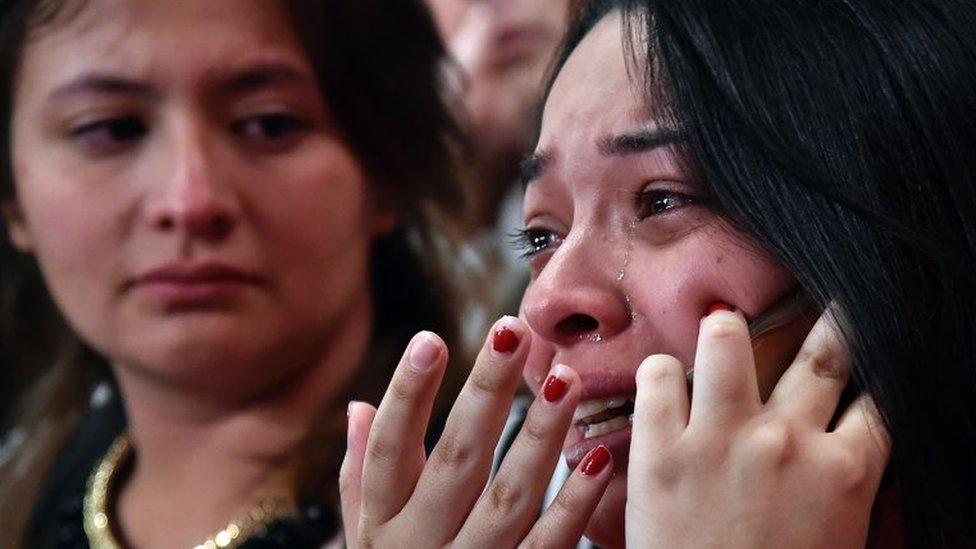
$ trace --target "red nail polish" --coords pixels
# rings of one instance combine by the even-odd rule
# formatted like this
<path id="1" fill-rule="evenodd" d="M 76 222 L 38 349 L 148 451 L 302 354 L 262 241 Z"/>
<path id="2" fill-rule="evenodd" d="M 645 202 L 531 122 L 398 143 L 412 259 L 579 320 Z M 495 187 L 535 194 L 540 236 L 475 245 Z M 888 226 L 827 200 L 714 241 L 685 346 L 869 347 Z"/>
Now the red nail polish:
<path id="1" fill-rule="evenodd" d="M 580 469 L 583 475 L 590 476 L 594 476 L 598 474 L 606 467 L 610 460 L 611 455 L 608 449 L 604 446 L 600 445 L 590 451 L 581 462 Z"/>
<path id="2" fill-rule="evenodd" d="M 734 312 L 734 307 L 726 303 L 722 302 L 715 302 L 708 307 L 706 312 L 706 316 L 710 315 L 718 311 L 723 311 Z"/>
<path id="3" fill-rule="evenodd" d="M 543 389 L 543 397 L 549 402 L 555 402 L 562 398 L 566 392 L 568 385 L 566 381 L 554 375 L 550 375 L 545 382 Z"/>
<path id="4" fill-rule="evenodd" d="M 520 340 L 517 334 L 511 329 L 506 327 L 502 327 L 494 332 L 492 339 L 492 348 L 497 352 L 506 354 L 514 352 L 518 347 Z"/>

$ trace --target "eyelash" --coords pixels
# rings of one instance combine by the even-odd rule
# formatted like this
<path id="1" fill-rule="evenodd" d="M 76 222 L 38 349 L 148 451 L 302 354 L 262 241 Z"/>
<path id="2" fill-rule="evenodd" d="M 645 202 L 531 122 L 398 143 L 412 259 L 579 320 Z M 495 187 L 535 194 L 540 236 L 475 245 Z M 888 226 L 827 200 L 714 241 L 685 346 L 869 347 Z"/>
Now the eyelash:
<path id="1" fill-rule="evenodd" d="M 304 131 L 311 127 L 308 122 L 291 114 L 282 112 L 268 112 L 250 116 L 246 118 L 236 121 L 232 125 L 232 131 L 246 138 L 255 138 L 253 134 L 248 133 L 249 126 L 257 122 L 262 131 L 269 130 L 268 124 L 271 123 L 271 130 L 266 132 L 273 135 L 262 135 L 256 138 L 272 141 L 279 140 Z"/>
<path id="2" fill-rule="evenodd" d="M 549 248 L 555 242 L 562 239 L 553 232 L 548 230 L 535 228 L 527 228 L 523 229 L 519 229 L 510 235 L 510 242 L 513 248 L 520 253 L 521 259 L 530 259 Z"/>
<path id="3" fill-rule="evenodd" d="M 105 155 L 121 151 L 145 135 L 148 131 L 146 124 L 137 116 L 119 116 L 100 119 L 83 124 L 69 131 L 69 138 L 77 141 L 91 153 Z M 247 140 L 254 141 L 260 146 L 286 147 L 291 143 L 290 139 L 310 128 L 310 124 L 305 120 L 287 113 L 270 112 L 251 116 L 234 121 L 231 125 L 231 131 Z M 258 125 L 258 133 L 251 131 L 255 123 Z"/>
<path id="4" fill-rule="evenodd" d="M 650 190 L 643 190 L 634 194 L 635 208 L 637 212 L 637 219 L 642 220 L 650 217 L 664 214 L 672 210 L 697 203 L 699 201 L 694 197 L 683 193 L 662 189 L 652 189 Z M 681 201 L 675 205 L 673 201 Z"/>
<path id="5" fill-rule="evenodd" d="M 658 189 L 644 190 L 634 193 L 634 201 L 638 221 L 651 217 L 662 215 L 672 210 L 701 202 L 700 200 L 689 195 L 673 191 Z M 509 236 L 513 248 L 520 252 L 520 257 L 524 259 L 530 259 L 545 251 L 563 239 L 552 231 L 538 228 L 524 228 L 516 231 Z M 675 200 L 681 203 L 674 204 Z"/>
<path id="6" fill-rule="evenodd" d="M 99 119 L 79 126 L 71 130 L 69 134 L 71 138 L 80 141 L 94 152 L 101 153 L 110 153 L 121 149 L 146 134 L 147 129 L 144 123 L 138 117 L 130 116 L 119 116 L 119 117 Z M 104 137 L 108 142 L 99 141 Z"/>

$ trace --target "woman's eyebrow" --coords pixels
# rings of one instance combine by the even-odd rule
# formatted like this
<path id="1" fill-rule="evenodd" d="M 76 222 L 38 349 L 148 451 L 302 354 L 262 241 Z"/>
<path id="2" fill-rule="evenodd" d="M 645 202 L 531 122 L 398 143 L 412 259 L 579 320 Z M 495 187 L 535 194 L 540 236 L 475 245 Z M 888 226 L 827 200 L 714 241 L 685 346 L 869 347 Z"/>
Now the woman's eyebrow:
<path id="1" fill-rule="evenodd" d="M 240 94 L 255 91 L 277 85 L 296 85 L 307 84 L 316 85 L 315 77 L 306 71 L 286 63 L 271 62 L 254 65 L 234 73 L 219 85 L 220 90 L 225 93 Z"/>
<path id="2" fill-rule="evenodd" d="M 48 102 L 59 102 L 74 96 L 90 93 L 101 93 L 117 95 L 153 96 L 157 94 L 156 90 L 148 83 L 109 73 L 93 72 L 83 74 L 58 87 L 50 94 Z"/>
<path id="3" fill-rule="evenodd" d="M 601 153 L 608 156 L 620 156 L 646 152 L 681 141 L 685 140 L 684 132 L 676 128 L 663 127 L 661 128 L 643 129 L 616 135 L 609 135 L 602 139 L 598 146 Z"/>
<path id="4" fill-rule="evenodd" d="M 540 177 L 547 164 L 549 155 L 544 152 L 527 154 L 520 163 L 521 180 L 523 189 L 529 184 Z"/>
<path id="5" fill-rule="evenodd" d="M 622 156 L 646 152 L 678 142 L 686 140 L 685 132 L 677 128 L 665 127 L 642 129 L 604 137 L 598 144 L 599 152 L 606 156 Z M 541 176 L 547 165 L 550 155 L 545 152 L 527 154 L 520 163 L 521 178 L 523 189 Z"/>

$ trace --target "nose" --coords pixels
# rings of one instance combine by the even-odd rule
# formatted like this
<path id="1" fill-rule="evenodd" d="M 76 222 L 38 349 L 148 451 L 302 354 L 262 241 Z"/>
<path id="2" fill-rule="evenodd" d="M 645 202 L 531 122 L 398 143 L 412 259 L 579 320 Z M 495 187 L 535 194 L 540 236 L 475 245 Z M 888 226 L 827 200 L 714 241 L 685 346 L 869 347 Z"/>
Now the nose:
<path id="1" fill-rule="evenodd" d="M 190 128 L 180 132 L 171 140 L 170 155 L 165 155 L 168 159 L 167 166 L 160 168 L 164 175 L 154 192 L 148 209 L 147 220 L 150 228 L 158 232 L 175 233 L 188 237 L 212 241 L 224 239 L 232 233 L 239 221 L 240 210 L 232 184 L 223 173 L 213 154 L 213 141 L 204 130 Z"/>
<path id="2" fill-rule="evenodd" d="M 632 320 L 627 299 L 620 286 L 619 266 L 607 254 L 590 249 L 585 242 L 578 240 L 571 242 L 568 238 L 556 251 L 526 291 L 522 305 L 522 312 L 526 321 L 536 334 L 558 346 L 568 346 L 584 341 L 597 341 L 610 338 L 625 329 Z"/>

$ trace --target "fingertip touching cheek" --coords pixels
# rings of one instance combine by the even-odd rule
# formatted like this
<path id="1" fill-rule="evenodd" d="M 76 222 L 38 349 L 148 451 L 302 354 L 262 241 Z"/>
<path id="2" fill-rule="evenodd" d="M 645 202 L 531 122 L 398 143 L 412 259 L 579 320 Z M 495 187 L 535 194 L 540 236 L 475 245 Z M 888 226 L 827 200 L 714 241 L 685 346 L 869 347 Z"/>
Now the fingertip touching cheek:
<path id="1" fill-rule="evenodd" d="M 789 293 L 797 283 L 788 271 L 725 220 L 703 184 L 685 170 L 677 152 L 684 137 L 681 128 L 658 123 L 647 116 L 646 100 L 626 67 L 620 15 L 611 12 L 588 33 L 562 67 L 547 97 L 537 149 L 524 163 L 526 190 L 521 243 L 533 276 L 522 302 L 522 316 L 535 333 L 524 377 L 535 393 L 554 364 L 568 364 L 580 374 L 583 394 L 563 451 L 571 465 L 600 443 L 611 450 L 618 473 L 626 472 L 636 368 L 647 355 L 663 353 L 675 356 L 689 368 L 693 365 L 700 321 L 713 302 L 729 303 L 751 320 Z M 601 544 L 614 547 L 613 534 L 622 523 L 625 481 L 615 479 L 591 525 Z"/>

